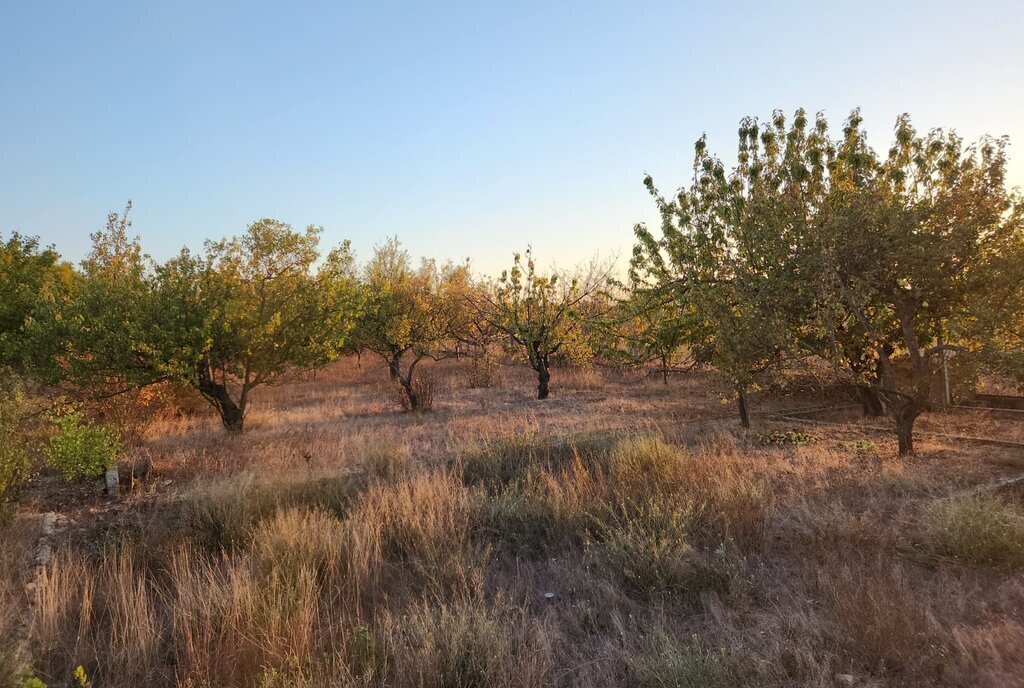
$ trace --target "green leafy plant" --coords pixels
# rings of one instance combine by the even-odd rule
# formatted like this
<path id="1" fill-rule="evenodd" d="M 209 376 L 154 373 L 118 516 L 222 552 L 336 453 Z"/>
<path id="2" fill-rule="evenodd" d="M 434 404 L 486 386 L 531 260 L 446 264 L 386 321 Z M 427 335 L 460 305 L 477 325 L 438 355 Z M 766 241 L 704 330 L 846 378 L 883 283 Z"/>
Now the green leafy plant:
<path id="1" fill-rule="evenodd" d="M 86 672 L 83 666 L 79 665 L 73 673 L 72 677 L 79 688 L 90 688 L 91 684 L 89 680 Z"/>
<path id="2" fill-rule="evenodd" d="M 24 436 L 19 425 L 19 419 L 24 414 L 25 400 L 21 389 L 13 386 L 7 390 L 0 385 L 0 516 L 3 512 L 3 505 L 13 488 L 28 477 L 30 465 Z"/>
<path id="3" fill-rule="evenodd" d="M 35 673 L 28 669 L 20 678 L 20 683 L 17 684 L 18 688 L 47 688 L 47 684 L 33 674 Z"/>
<path id="4" fill-rule="evenodd" d="M 762 445 L 769 446 L 774 445 L 778 446 L 785 445 L 791 445 L 795 446 L 813 443 L 816 439 L 812 434 L 792 430 L 790 431 L 775 431 L 758 437 Z"/>
<path id="5" fill-rule="evenodd" d="M 116 432 L 109 428 L 88 422 L 81 411 L 72 410 L 56 416 L 52 420 L 58 427 L 58 433 L 51 438 L 47 451 L 48 459 L 53 466 L 62 472 L 66 480 L 72 480 L 83 477 L 96 477 L 102 475 L 108 467 L 112 466 L 122 446 Z"/>

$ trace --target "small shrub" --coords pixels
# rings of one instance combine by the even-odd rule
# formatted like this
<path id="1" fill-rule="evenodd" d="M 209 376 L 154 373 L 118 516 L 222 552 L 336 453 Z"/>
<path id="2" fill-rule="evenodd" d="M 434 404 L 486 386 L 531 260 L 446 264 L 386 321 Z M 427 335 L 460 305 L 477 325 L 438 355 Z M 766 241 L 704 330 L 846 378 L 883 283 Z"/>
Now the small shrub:
<path id="1" fill-rule="evenodd" d="M 496 356 L 489 354 L 485 354 L 474 358 L 470 362 L 467 382 L 469 389 L 487 389 L 496 386 L 499 378 L 500 366 L 500 362 Z"/>
<path id="2" fill-rule="evenodd" d="M 760 443 L 765 446 L 799 446 L 809 444 L 818 441 L 816 437 L 808 433 L 794 430 L 788 431 L 774 431 L 768 434 L 758 436 Z"/>
<path id="3" fill-rule="evenodd" d="M 364 465 L 368 475 L 379 480 L 388 481 L 394 481 L 408 475 L 411 467 L 411 458 L 408 446 L 396 444 L 384 441 L 370 445 L 364 455 Z"/>
<path id="4" fill-rule="evenodd" d="M 662 633 L 658 637 L 654 651 L 629 661 L 637 685 L 641 688 L 730 688 L 741 684 L 736 659 L 725 649 L 709 648 L 699 642 L 695 635 L 689 644 L 681 644 L 667 634 Z"/>
<path id="5" fill-rule="evenodd" d="M 985 494 L 975 494 L 944 500 L 935 501 L 926 506 L 921 517 L 921 538 L 924 549 L 932 555 L 951 558 L 967 564 L 987 566 L 1024 566 L 1024 515 L 996 496 Z"/>
<path id="6" fill-rule="evenodd" d="M 877 444 L 872 440 L 859 439 L 857 440 L 847 441 L 843 442 L 843 446 L 853 451 L 860 453 L 870 452 L 877 448 Z"/>
<path id="7" fill-rule="evenodd" d="M 640 594 L 677 590 L 700 591 L 714 586 L 714 578 L 690 543 L 688 537 L 689 515 L 686 511 L 667 507 L 652 501 L 632 517 L 604 529 L 598 547 L 616 572 L 620 572 L 627 587 Z"/>
<path id="8" fill-rule="evenodd" d="M 551 659 L 549 646 L 538 623 L 519 613 L 498 611 L 473 600 L 435 607 L 425 606 L 399 618 L 392 618 L 385 624 L 389 658 L 389 685 L 403 686 L 479 688 L 519 688 L 548 685 Z"/>
<path id="9" fill-rule="evenodd" d="M 428 370 L 424 370 L 414 377 L 410 384 L 411 389 L 406 389 L 403 385 L 396 383 L 393 389 L 393 399 L 402 411 L 406 413 L 415 412 L 427 412 L 433 409 L 434 402 L 437 395 L 441 390 L 441 381 L 432 373 Z"/>
<path id="10" fill-rule="evenodd" d="M 80 688 L 90 688 L 91 683 L 83 666 L 79 665 L 72 674 L 72 678 L 77 686 Z"/>
<path id="11" fill-rule="evenodd" d="M 19 688 L 47 688 L 47 685 L 40 679 L 34 676 L 29 676 L 24 678 L 19 685 Z"/>
<path id="12" fill-rule="evenodd" d="M 114 465 L 121 446 L 117 431 L 85 421 L 83 413 L 79 411 L 68 411 L 51 419 L 58 427 L 58 433 L 51 437 L 47 453 L 50 463 L 62 473 L 66 480 L 101 476 L 107 468 Z"/>

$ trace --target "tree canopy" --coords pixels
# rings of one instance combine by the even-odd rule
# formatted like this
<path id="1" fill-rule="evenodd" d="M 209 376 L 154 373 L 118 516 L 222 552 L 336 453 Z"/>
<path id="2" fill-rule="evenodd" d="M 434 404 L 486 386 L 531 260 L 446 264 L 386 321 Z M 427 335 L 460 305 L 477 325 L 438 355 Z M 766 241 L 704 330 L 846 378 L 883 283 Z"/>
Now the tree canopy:
<path id="1" fill-rule="evenodd" d="M 126 230 L 131 226 L 124 215 L 112 214 L 104 231 L 93 235 L 93 250 L 84 262 L 76 288 L 63 299 L 52 299 L 31 325 L 38 354 L 34 371 L 44 381 L 83 385 L 105 381 L 128 388 L 173 378 L 195 387 L 218 412 L 226 429 L 241 431 L 251 389 L 278 381 L 283 375 L 331 360 L 343 347 L 358 314 L 358 293 L 352 255 L 346 243 L 330 252 L 318 267 L 320 228 L 296 232 L 288 225 L 268 218 L 251 224 L 244 235 L 206 244 L 202 256 L 186 250 L 162 264 L 153 264 Z"/>
<path id="2" fill-rule="evenodd" d="M 744 425 L 748 422 L 743 390 L 764 372 L 788 369 L 811 356 L 830 362 L 839 377 L 870 391 L 895 421 L 901 453 L 912 451 L 913 421 L 930 405 L 937 364 L 948 351 L 968 353 L 987 343 L 1012 368 L 1014 332 L 1013 306 L 1020 297 L 1020 263 L 1021 202 L 1005 183 L 1005 140 L 986 138 L 969 147 L 955 133 L 937 130 L 921 136 L 905 114 L 897 120 L 894 143 L 883 157 L 869 147 L 857 110 L 846 120 L 841 139 L 832 139 L 822 114 L 811 125 L 804 111 L 798 110 L 790 123 L 779 111 L 765 124 L 749 118 L 741 122 L 736 166 L 730 172 L 697 141 L 693 184 L 669 200 L 658 193 L 649 176 L 645 181 L 663 215 L 660 237 L 639 225 L 632 270 L 675 299 L 680 317 L 695 311 L 708 324 L 691 335 L 695 343 L 711 340 L 714 363 L 737 388 Z M 983 291 L 1002 294 L 998 316 L 977 299 Z"/>

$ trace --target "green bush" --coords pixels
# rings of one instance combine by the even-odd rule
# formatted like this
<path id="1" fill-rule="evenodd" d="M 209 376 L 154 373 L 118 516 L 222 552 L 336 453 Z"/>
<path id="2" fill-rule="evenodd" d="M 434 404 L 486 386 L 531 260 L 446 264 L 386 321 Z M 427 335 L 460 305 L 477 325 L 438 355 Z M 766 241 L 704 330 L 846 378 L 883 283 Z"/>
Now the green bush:
<path id="1" fill-rule="evenodd" d="M 40 679 L 29 673 L 28 673 L 21 677 L 21 681 L 17 688 L 47 688 L 47 685 Z"/>
<path id="2" fill-rule="evenodd" d="M 30 469 L 29 454 L 27 450 L 25 437 L 20 428 L 20 420 L 25 410 L 25 402 L 23 394 L 16 386 L 11 388 L 0 388 L 0 517 L 3 517 L 3 506 L 15 486 L 29 476 Z"/>
<path id="3" fill-rule="evenodd" d="M 698 558 L 688 539 L 689 515 L 685 510 L 665 507 L 652 500 L 638 512 L 602 531 L 599 547 L 615 571 L 619 571 L 628 587 L 638 594 L 687 588 L 695 582 Z"/>
<path id="4" fill-rule="evenodd" d="M 789 431 L 774 431 L 768 434 L 757 436 L 763 446 L 784 446 L 788 445 L 797 446 L 810 444 L 816 441 L 817 438 L 808 433 L 795 430 Z"/>
<path id="5" fill-rule="evenodd" d="M 58 433 L 51 437 L 47 453 L 50 463 L 62 472 L 67 481 L 83 477 L 97 477 L 102 475 L 108 467 L 113 465 L 121 448 L 118 434 L 112 429 L 85 421 L 83 413 L 79 411 L 68 411 L 51 419 L 58 427 Z"/>

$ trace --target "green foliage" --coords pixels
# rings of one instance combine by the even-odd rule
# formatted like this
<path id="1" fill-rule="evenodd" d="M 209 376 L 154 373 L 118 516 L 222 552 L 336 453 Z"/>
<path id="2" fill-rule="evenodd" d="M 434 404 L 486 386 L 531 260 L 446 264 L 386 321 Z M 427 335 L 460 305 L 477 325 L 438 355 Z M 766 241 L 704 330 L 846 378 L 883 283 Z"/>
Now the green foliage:
<path id="1" fill-rule="evenodd" d="M 318 247 L 321 228 L 311 227 L 300 233 L 283 223 L 268 218 L 251 224 L 243 236 L 207 243 L 203 256 L 185 250 L 162 265 L 155 265 L 129 234 L 128 208 L 124 214 L 110 214 L 105 230 L 93 234 L 93 247 L 71 287 L 42 303 L 26 326 L 26 346 L 34 352 L 31 369 L 36 378 L 46 383 L 69 382 L 82 387 L 99 383 L 126 389 L 172 378 L 194 386 L 220 414 L 227 430 L 241 430 L 249 394 L 255 387 L 276 382 L 292 371 L 326 363 L 342 350 L 358 311 L 358 295 L 352 254 L 347 243 L 330 252 L 321 263 Z"/>
<path id="2" fill-rule="evenodd" d="M 809 433 L 792 430 L 790 431 L 774 431 L 770 433 L 758 436 L 761 443 L 766 446 L 777 445 L 791 445 L 796 446 L 809 444 L 814 442 L 818 439 Z"/>
<path id="3" fill-rule="evenodd" d="M 358 293 L 349 243 L 332 250 L 316 270 L 320 228 L 311 226 L 299 233 L 288 225 L 268 218 L 250 225 L 245 235 L 207 244 L 203 258 L 185 251 L 155 271 L 154 286 L 155 311 L 162 313 L 154 347 L 164 373 L 192 383 L 220 414 L 227 430 L 240 431 L 250 392 L 258 386 L 275 383 L 293 371 L 326 363 L 338 355 L 353 327 L 358 310 Z"/>
<path id="4" fill-rule="evenodd" d="M 375 248 L 374 255 L 365 267 L 362 285 L 363 307 L 352 338 L 352 348 L 366 349 L 380 356 L 388 363 L 391 380 L 395 382 L 399 405 L 405 411 L 428 410 L 434 388 L 425 381 L 418 381 L 414 374 L 423 358 L 447 356 L 451 343 L 462 338 L 468 325 L 468 303 L 473 286 L 467 265 L 450 263 L 438 265 L 435 261 L 424 259 L 418 268 L 413 268 L 408 253 L 401 248 L 396 237 Z"/>
<path id="5" fill-rule="evenodd" d="M 105 229 L 92 235 L 92 250 L 64 289 L 54 291 L 41 301 L 25 327 L 24 342 L 28 357 L 27 366 L 32 376 L 46 384 L 68 382 L 79 386 L 108 385 L 116 379 L 115 385 L 144 384 L 159 378 L 160 372 L 150 344 L 155 325 L 154 314 L 148 301 L 147 273 L 149 262 L 137 240 L 130 238 L 129 203 L 123 214 L 110 213 Z"/>
<path id="6" fill-rule="evenodd" d="M 848 118 L 842 140 L 834 144 L 828 203 L 816 230 L 821 285 L 829 285 L 820 299 L 826 354 L 855 381 L 872 386 L 896 421 L 901 453 L 912 451 L 912 421 L 929 406 L 938 367 L 950 348 L 964 354 L 977 348 L 978 295 L 1007 293 L 996 286 L 1005 282 L 990 259 L 1020 241 L 1023 217 L 1019 200 L 1005 185 L 1006 140 L 986 137 L 969 147 L 953 132 L 938 130 L 919 135 L 905 114 L 897 119 L 894 144 L 884 158 L 869 148 L 858 111 Z"/>
<path id="7" fill-rule="evenodd" d="M 588 363 L 593 356 L 593 348 L 589 337 L 592 327 L 608 315 L 614 306 L 606 292 L 610 282 L 609 266 L 590 265 L 586 270 L 563 276 L 556 271 L 547 276 L 538 272 L 532 251 L 528 249 L 525 255 L 515 254 L 512 268 L 503 272 L 479 304 L 477 316 L 482 319 L 509 344 L 512 352 L 523 355 L 538 376 L 538 399 L 547 398 L 549 390 L 550 368 L 556 354 L 576 363 Z"/>
<path id="8" fill-rule="evenodd" d="M 16 381 L 8 379 L 0 379 L 0 519 L 3 515 L 3 508 L 13 489 L 29 476 L 31 465 L 27 442 L 21 426 L 23 416 L 26 414 L 27 406 L 24 393 Z"/>
<path id="9" fill-rule="evenodd" d="M 51 465 L 61 471 L 66 480 L 101 476 L 110 467 L 114 465 L 121 448 L 117 432 L 106 427 L 93 424 L 85 420 L 82 411 L 69 410 L 52 418 L 59 431 L 51 438 L 46 452 Z"/>
<path id="10" fill-rule="evenodd" d="M 792 246 L 801 244 L 813 215 L 810 207 L 821 201 L 825 174 L 821 165 L 806 166 L 805 159 L 820 157 L 824 145 L 822 120 L 809 132 L 805 114 L 799 110 L 790 128 L 780 112 L 764 125 L 749 117 L 741 122 L 736 167 L 729 174 L 721 160 L 711 155 L 703 138 L 696 143 L 693 184 L 670 199 L 661 195 L 649 176 L 644 180 L 663 217 L 660 238 L 641 225 L 635 229 L 638 240 L 630 267 L 634 283 L 671 300 L 690 346 L 705 353 L 741 395 L 741 414 L 746 422 L 743 391 L 765 372 L 780 375 L 786 370 L 782 364 L 800 359 L 800 339 L 813 314 L 812 265 Z"/>
<path id="11" fill-rule="evenodd" d="M 634 287 L 629 297 L 619 304 L 606 332 L 607 336 L 599 341 L 602 355 L 612 362 L 627 365 L 641 365 L 653 362 L 659 363 L 664 381 L 668 383 L 668 374 L 679 365 L 688 363 L 692 365 L 705 362 L 706 352 L 691 346 L 696 339 L 695 328 L 700 327 L 701 320 L 692 309 L 686 312 L 678 312 L 676 303 L 669 297 L 655 289 L 649 289 L 638 283 Z"/>
<path id="12" fill-rule="evenodd" d="M 30 672 L 22 676 L 18 684 L 18 688 L 47 688 L 47 684 Z"/>
<path id="13" fill-rule="evenodd" d="M 991 245 L 983 259 L 972 270 L 978 280 L 972 294 L 971 311 L 976 318 L 969 324 L 967 334 L 978 342 L 978 356 L 989 369 L 1013 379 L 1024 390 L 1024 230 L 1011 234 L 1006 234 Z M 1017 217 L 1007 221 L 1019 227 L 1024 226 L 1024 203 L 1018 202 L 1014 209 Z"/>
<path id="14" fill-rule="evenodd" d="M 631 273 L 636 284 L 672 299 L 691 345 L 711 351 L 713 363 L 738 390 L 744 415 L 743 391 L 765 373 L 783 377 L 808 356 L 824 357 L 847 383 L 870 387 L 896 422 L 901 453 L 912 451 L 912 422 L 929 404 L 935 373 L 943 355 L 953 349 L 962 353 L 983 349 L 1006 370 L 1019 364 L 1022 287 L 1021 258 L 1024 254 L 1024 205 L 1005 184 L 1006 140 L 986 137 L 969 147 L 955 133 L 939 130 L 919 135 L 904 114 L 897 119 L 894 144 L 884 157 L 869 147 L 859 111 L 851 112 L 839 138 L 831 137 L 823 114 L 811 123 L 804 110 L 797 110 L 791 121 L 777 110 L 767 124 L 748 117 L 741 122 L 736 165 L 730 170 L 708 151 L 705 139 L 697 141 L 693 184 L 670 198 L 660 195 L 649 176 L 644 180 L 662 215 L 660 237 L 638 225 Z"/>
<path id="15" fill-rule="evenodd" d="M 26 355 L 32 353 L 26 349 L 21 330 L 40 304 L 48 295 L 59 291 L 70 276 L 70 266 L 58 263 L 59 255 L 52 247 L 40 248 L 38 237 L 24 237 L 14 232 L 6 242 L 0 240 L 0 365 L 22 368 Z"/>
<path id="16" fill-rule="evenodd" d="M 79 665 L 74 671 L 72 675 L 72 679 L 79 688 L 90 688 L 91 683 L 83 666 Z"/>

